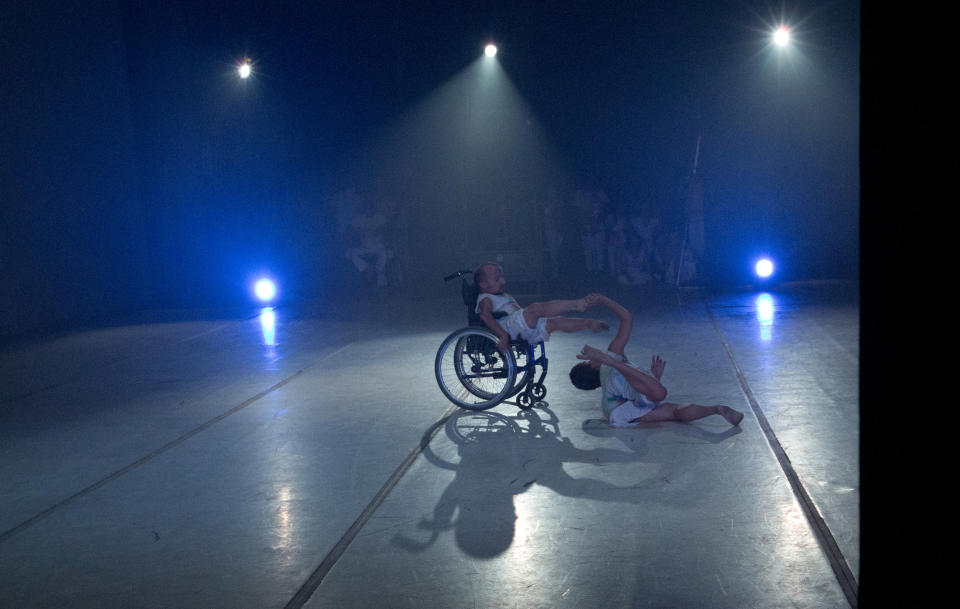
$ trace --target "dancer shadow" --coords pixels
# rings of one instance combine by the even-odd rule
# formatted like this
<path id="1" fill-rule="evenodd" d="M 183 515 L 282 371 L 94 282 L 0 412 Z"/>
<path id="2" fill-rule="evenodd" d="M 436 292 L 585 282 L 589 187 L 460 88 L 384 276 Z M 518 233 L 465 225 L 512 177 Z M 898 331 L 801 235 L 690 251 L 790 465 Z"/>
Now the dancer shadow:
<path id="1" fill-rule="evenodd" d="M 692 423 L 672 422 L 640 423 L 627 427 L 614 427 L 605 420 L 599 419 L 586 419 L 581 427 L 584 432 L 594 437 L 603 438 L 615 438 L 619 440 L 632 451 L 639 455 L 647 454 L 647 440 L 653 431 L 667 431 L 701 443 L 716 444 L 723 442 L 741 433 L 743 429 L 738 426 L 730 426 L 722 431 L 715 431 L 703 426 Z"/>
<path id="2" fill-rule="evenodd" d="M 563 496 L 605 501 L 636 503 L 645 500 L 643 490 L 661 482 L 655 477 L 648 477 L 635 484 L 621 486 L 591 477 L 574 477 L 564 470 L 564 464 L 578 463 L 601 466 L 610 463 L 638 463 L 638 452 L 604 448 L 580 449 L 560 433 L 558 417 L 548 408 L 520 410 L 514 417 L 495 412 L 460 412 L 448 418 L 444 425 L 447 437 L 456 444 L 458 461 L 453 462 L 437 455 L 426 441 L 422 455 L 434 465 L 455 472 L 456 476 L 441 494 L 431 516 L 422 518 L 416 527 L 429 535 L 397 533 L 392 540 L 394 544 L 411 552 L 424 551 L 435 543 L 442 532 L 452 530 L 459 547 L 468 555 L 484 558 L 497 556 L 509 548 L 514 538 L 517 516 L 513 496 L 525 492 L 535 484 L 544 486 Z"/>

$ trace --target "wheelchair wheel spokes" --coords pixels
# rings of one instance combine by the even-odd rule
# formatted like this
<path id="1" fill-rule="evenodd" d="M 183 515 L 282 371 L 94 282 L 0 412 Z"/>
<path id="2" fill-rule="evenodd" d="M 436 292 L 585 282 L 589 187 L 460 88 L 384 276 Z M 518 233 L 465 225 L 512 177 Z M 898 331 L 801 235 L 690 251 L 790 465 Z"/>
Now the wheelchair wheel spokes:
<path id="1" fill-rule="evenodd" d="M 510 387 L 509 382 L 515 374 L 511 359 L 497 351 L 493 339 L 484 336 L 470 335 L 458 339 L 453 350 L 453 363 L 456 376 L 461 385 L 471 394 L 485 401 L 495 400 L 499 402 L 505 389 Z M 471 407 L 478 407 L 472 403 Z"/>
<path id="2" fill-rule="evenodd" d="M 453 333 L 442 343 L 435 361 L 435 374 L 439 385 L 445 396 L 460 407 L 475 410 L 482 410 L 499 404 L 513 388 L 516 376 L 516 364 L 512 352 L 505 356 L 496 349 L 496 337 L 488 330 L 477 328 L 464 328 Z"/>
<path id="3" fill-rule="evenodd" d="M 534 370 L 529 361 L 529 354 L 525 343 L 511 345 L 514 356 L 516 365 L 516 379 L 511 389 L 506 396 L 508 398 L 512 397 L 524 389 Z"/>

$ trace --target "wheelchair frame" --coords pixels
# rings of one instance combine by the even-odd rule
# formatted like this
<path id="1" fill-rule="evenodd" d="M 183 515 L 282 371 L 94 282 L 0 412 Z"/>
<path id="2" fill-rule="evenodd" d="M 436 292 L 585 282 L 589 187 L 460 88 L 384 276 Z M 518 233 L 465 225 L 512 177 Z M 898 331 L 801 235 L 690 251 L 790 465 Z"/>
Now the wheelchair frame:
<path id="1" fill-rule="evenodd" d="M 506 355 L 495 348 L 499 338 L 487 328 L 475 309 L 478 288 L 466 279 L 474 272 L 462 270 L 445 277 L 444 283 L 461 277 L 461 295 L 467 310 L 468 326 L 455 331 L 446 337 L 439 347 L 435 360 L 434 370 L 439 387 L 447 398 L 460 407 L 470 410 L 487 410 L 514 396 L 519 407 L 526 409 L 542 403 L 546 395 L 546 388 L 543 382 L 547 372 L 548 364 L 543 343 L 531 344 L 524 340 L 512 340 Z M 541 370 L 538 378 L 536 370 L 538 365 Z"/>

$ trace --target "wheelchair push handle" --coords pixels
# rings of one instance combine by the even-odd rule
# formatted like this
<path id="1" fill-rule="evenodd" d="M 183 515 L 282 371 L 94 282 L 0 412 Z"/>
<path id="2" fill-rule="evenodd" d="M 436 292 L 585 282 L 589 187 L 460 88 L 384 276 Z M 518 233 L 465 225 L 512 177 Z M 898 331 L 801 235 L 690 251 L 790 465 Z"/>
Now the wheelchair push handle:
<path id="1" fill-rule="evenodd" d="M 443 278 L 444 283 L 449 281 L 463 276 L 464 275 L 471 274 L 474 272 L 471 270 L 462 270 L 454 273 Z"/>

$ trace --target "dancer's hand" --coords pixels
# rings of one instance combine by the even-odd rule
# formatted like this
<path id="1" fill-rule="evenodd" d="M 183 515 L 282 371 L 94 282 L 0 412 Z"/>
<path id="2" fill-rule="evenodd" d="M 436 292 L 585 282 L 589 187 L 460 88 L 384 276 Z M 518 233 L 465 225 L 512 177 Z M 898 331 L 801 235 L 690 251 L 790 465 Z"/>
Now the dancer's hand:
<path id="1" fill-rule="evenodd" d="M 664 370 L 666 362 L 661 359 L 658 355 L 654 355 L 652 360 L 651 369 L 652 374 L 658 381 L 660 380 Z"/>
<path id="2" fill-rule="evenodd" d="M 578 359 L 601 363 L 602 365 L 610 357 L 605 353 L 595 348 L 585 344 L 580 353 L 576 356 Z"/>
<path id="3" fill-rule="evenodd" d="M 587 295 L 584 299 L 588 308 L 601 304 L 603 296 L 598 293 L 592 293 Z"/>

